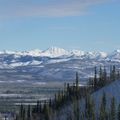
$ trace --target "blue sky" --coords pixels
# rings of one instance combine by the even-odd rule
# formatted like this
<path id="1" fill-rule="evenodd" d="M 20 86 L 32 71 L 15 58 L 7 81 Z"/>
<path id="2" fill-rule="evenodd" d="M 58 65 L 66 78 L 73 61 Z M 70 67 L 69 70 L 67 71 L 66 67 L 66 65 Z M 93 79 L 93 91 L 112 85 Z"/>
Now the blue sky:
<path id="1" fill-rule="evenodd" d="M 59 1 L 57 0 L 11 0 L 13 1 L 7 0 L 0 0 L 0 50 L 22 50 L 41 49 L 45 49 L 49 47 L 54 46 L 60 47 L 68 49 L 79 49 L 87 51 L 112 51 L 116 49 L 120 49 L 120 1 L 118 0 L 61 0 Z"/>

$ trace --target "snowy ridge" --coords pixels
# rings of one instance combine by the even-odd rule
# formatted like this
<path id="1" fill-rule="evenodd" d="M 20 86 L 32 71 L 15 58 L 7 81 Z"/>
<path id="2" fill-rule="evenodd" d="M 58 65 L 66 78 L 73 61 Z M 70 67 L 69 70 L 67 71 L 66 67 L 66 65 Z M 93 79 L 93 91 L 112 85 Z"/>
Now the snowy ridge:
<path id="1" fill-rule="evenodd" d="M 66 50 L 62 48 L 55 47 L 51 47 L 46 50 L 41 50 L 37 49 L 29 51 L 21 51 L 23 52 L 17 51 L 11 51 L 5 50 L 0 52 L 0 68 L 5 68 L 10 67 L 8 68 L 22 66 L 34 65 L 36 66 L 42 64 L 48 64 L 66 62 L 72 60 L 78 59 L 80 60 L 84 60 L 85 63 L 87 60 L 88 64 L 91 59 L 93 61 L 91 62 L 102 61 L 106 62 L 107 61 L 118 62 L 116 63 L 120 62 L 120 50 L 116 50 L 113 52 L 109 54 L 105 52 L 86 52 L 79 50 Z"/>
<path id="2" fill-rule="evenodd" d="M 11 51 L 5 50 L 0 52 L 0 56 L 2 54 L 6 54 L 11 55 L 9 54 L 23 55 L 23 56 L 25 55 L 36 56 L 51 57 L 51 58 L 63 56 L 79 56 L 79 57 L 87 55 L 85 56 L 92 56 L 96 57 L 99 56 L 103 57 L 103 58 L 107 56 L 107 53 L 103 52 L 86 52 L 79 50 L 66 50 L 62 48 L 54 47 L 50 47 L 52 48 L 48 48 L 47 50 L 41 50 L 37 49 L 29 51 L 21 51 L 23 52 L 15 51 Z"/>

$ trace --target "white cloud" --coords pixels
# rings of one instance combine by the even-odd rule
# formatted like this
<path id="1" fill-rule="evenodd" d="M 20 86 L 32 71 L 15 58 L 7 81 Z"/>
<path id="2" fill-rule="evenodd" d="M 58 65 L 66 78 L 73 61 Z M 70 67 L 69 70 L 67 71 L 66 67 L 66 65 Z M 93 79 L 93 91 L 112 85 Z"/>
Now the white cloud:
<path id="1" fill-rule="evenodd" d="M 27 16 L 27 17 L 31 16 L 40 17 L 56 17 L 73 16 L 77 16 L 85 14 L 87 10 L 86 9 L 93 5 L 99 4 L 108 1 L 108 0 L 60 0 L 61 1 L 55 0 L 47 0 L 46 3 L 41 3 L 36 1 L 36 2 L 32 3 L 31 0 L 30 1 L 26 0 L 26 2 L 25 2 L 22 0 L 14 0 L 11 2 L 7 0 L 3 1 L 0 4 L 0 18 L 13 17 L 23 17 Z M 109 0 L 110 1 L 112 1 L 113 0 Z"/>

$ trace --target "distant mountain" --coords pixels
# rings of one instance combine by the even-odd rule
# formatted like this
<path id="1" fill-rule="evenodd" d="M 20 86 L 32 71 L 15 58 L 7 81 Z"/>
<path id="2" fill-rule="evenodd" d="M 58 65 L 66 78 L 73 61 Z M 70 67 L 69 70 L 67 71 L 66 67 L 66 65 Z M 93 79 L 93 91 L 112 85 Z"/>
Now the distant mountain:
<path id="1" fill-rule="evenodd" d="M 44 56 L 53 57 L 57 57 L 67 55 L 70 53 L 68 51 L 61 48 L 54 47 L 50 47 L 52 48 L 48 48 L 47 50 L 42 51 L 40 56 Z"/>
<path id="2" fill-rule="evenodd" d="M 73 79 L 76 71 L 78 71 L 80 75 L 80 77 L 85 78 L 92 76 L 93 76 L 93 73 L 90 71 L 96 66 L 100 66 L 100 65 L 108 67 L 113 64 L 114 66 L 115 64 L 118 68 L 119 70 L 120 66 L 120 50 L 116 50 L 111 53 L 101 52 L 86 52 L 79 50 L 66 50 L 62 48 L 55 47 L 51 47 L 46 50 L 39 50 L 39 49 L 28 51 L 21 51 L 23 52 L 17 51 L 6 51 L 8 50 L 2 51 L 0 53 L 0 68 L 1 70 L 8 69 L 4 72 L 11 72 L 11 74 L 13 69 L 14 71 L 15 72 L 27 74 L 26 73 L 37 75 L 41 77 L 38 78 L 44 79 L 42 78 L 47 79 L 60 80 L 64 78 L 64 79 L 69 80 Z"/>
<path id="3" fill-rule="evenodd" d="M 100 56 L 98 57 L 106 57 L 107 55 L 107 53 L 103 52 L 86 52 L 79 50 L 66 50 L 62 48 L 54 47 L 50 47 L 52 48 L 49 48 L 45 50 L 41 50 L 37 49 L 29 51 L 25 51 L 19 52 L 21 51 L 17 52 L 19 51 L 11 51 L 5 50 L 0 52 L 0 55 L 6 54 L 9 55 L 13 55 L 11 54 L 26 56 L 26 55 L 31 56 L 37 56 L 35 57 L 39 56 L 40 58 L 40 56 L 45 57 L 50 57 L 52 58 L 64 56 L 70 57 L 68 56 L 75 56 L 80 57 L 85 56 L 89 57 L 88 56 L 92 58 Z"/>

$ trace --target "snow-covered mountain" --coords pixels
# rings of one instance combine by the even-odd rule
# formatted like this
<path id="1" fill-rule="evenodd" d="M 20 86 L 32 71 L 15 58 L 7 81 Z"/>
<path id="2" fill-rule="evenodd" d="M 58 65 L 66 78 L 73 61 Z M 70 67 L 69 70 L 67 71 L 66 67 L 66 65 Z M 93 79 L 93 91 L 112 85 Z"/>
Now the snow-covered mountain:
<path id="1" fill-rule="evenodd" d="M 103 57 L 103 58 L 107 56 L 107 53 L 103 52 L 86 52 L 79 50 L 66 50 L 62 48 L 54 47 L 50 47 L 52 48 L 49 48 L 45 50 L 41 50 L 37 49 L 29 51 L 21 51 L 23 52 L 17 51 L 7 51 L 9 50 L 0 51 L 0 55 L 6 54 L 7 55 L 14 55 L 12 54 L 17 55 L 27 56 L 26 55 L 30 56 L 34 56 L 39 57 L 37 56 L 41 57 L 39 56 L 44 57 L 48 57 L 52 58 L 64 56 L 70 57 L 68 56 L 78 56 L 76 57 L 88 56 L 94 58 L 92 57 L 96 57 L 100 56 L 98 57 Z"/>
<path id="2" fill-rule="evenodd" d="M 57 57 L 65 55 L 68 55 L 70 53 L 68 51 L 62 48 L 52 47 L 50 48 L 49 48 L 46 50 L 42 51 L 40 56 L 44 56 L 53 57 L 51 58 L 56 57 Z"/>
<path id="3" fill-rule="evenodd" d="M 0 53 L 0 70 L 9 69 L 10 69 L 9 73 L 10 72 L 13 70 L 17 72 L 21 72 L 39 75 L 46 79 L 50 78 L 51 79 L 73 79 L 74 77 L 74 73 L 77 71 L 79 71 L 80 76 L 85 78 L 94 74 L 92 73 L 91 72 L 91 68 L 92 70 L 95 66 L 99 66 L 101 65 L 105 66 L 109 66 L 112 64 L 114 64 L 120 68 L 120 50 L 115 50 L 114 52 L 107 54 L 109 53 L 103 52 L 86 52 L 79 50 L 66 50 L 62 48 L 52 47 L 45 50 L 39 50 L 39 49 L 28 51 L 6 51 L 8 50 L 2 51 Z"/>

